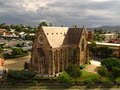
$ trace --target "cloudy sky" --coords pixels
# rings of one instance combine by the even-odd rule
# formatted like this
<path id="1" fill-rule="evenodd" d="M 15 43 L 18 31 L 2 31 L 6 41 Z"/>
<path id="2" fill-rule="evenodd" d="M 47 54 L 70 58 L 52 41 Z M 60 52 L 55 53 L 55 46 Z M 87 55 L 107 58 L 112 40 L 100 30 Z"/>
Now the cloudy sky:
<path id="1" fill-rule="evenodd" d="M 53 25 L 60 26 L 62 25 L 72 27 L 73 25 L 77 25 L 80 27 L 84 25 L 84 26 L 89 27 L 95 27 L 103 25 L 120 25 L 120 0 L 0 0 L 0 23 L 15 24 L 22 24 L 34 26 L 39 24 L 40 22 L 45 21 L 49 23 L 51 22 Z"/>

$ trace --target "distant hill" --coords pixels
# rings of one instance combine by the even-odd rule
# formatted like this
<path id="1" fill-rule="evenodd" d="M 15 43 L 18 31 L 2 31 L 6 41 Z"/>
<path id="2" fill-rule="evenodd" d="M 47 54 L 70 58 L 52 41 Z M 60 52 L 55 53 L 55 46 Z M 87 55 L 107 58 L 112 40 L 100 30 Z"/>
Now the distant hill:
<path id="1" fill-rule="evenodd" d="M 120 31 L 120 26 L 100 26 L 102 27 L 97 27 L 97 29 L 101 29 L 100 28 L 104 30 L 108 30 L 115 31 Z M 94 28 L 88 28 L 91 29 L 96 29 Z"/>

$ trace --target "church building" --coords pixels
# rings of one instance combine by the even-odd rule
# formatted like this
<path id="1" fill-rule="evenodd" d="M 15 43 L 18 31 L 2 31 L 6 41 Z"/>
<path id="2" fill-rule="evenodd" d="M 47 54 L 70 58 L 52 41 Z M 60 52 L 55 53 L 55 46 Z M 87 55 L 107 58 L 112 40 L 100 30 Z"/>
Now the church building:
<path id="1" fill-rule="evenodd" d="M 88 59 L 88 47 L 86 39 L 86 31 L 84 27 L 83 28 L 79 28 L 75 27 L 74 28 L 62 27 L 43 27 L 45 26 L 39 28 L 41 29 L 36 33 L 35 38 L 33 45 L 31 56 L 30 67 L 30 69 L 34 71 L 39 75 L 55 75 L 59 73 L 64 71 L 70 64 L 75 64 L 80 67 L 82 65 L 86 63 L 87 63 Z"/>

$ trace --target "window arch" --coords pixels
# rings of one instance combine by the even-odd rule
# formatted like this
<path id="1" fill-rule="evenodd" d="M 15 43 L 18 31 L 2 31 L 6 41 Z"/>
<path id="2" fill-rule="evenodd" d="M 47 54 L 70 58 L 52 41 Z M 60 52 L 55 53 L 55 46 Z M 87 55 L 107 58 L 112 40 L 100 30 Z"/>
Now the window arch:
<path id="1" fill-rule="evenodd" d="M 83 38 L 81 46 L 81 50 L 84 51 L 84 47 L 85 43 L 84 45 L 84 40 Z"/>

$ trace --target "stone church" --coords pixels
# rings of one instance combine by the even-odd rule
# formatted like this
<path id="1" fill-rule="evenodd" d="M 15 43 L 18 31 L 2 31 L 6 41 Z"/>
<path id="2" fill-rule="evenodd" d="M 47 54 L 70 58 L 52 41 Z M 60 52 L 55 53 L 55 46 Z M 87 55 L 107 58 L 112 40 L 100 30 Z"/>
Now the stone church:
<path id="1" fill-rule="evenodd" d="M 69 64 L 77 64 L 75 65 L 80 66 L 86 63 L 87 63 L 88 59 L 88 48 L 86 39 L 86 35 L 85 31 L 86 31 L 84 27 L 83 28 L 79 28 L 75 27 L 74 28 L 62 27 L 40 27 L 40 29 L 38 33 L 36 33 L 36 34 L 32 50 L 31 57 L 30 65 L 30 69 L 34 71 L 39 75 L 55 75 L 63 71 L 67 68 Z"/>

